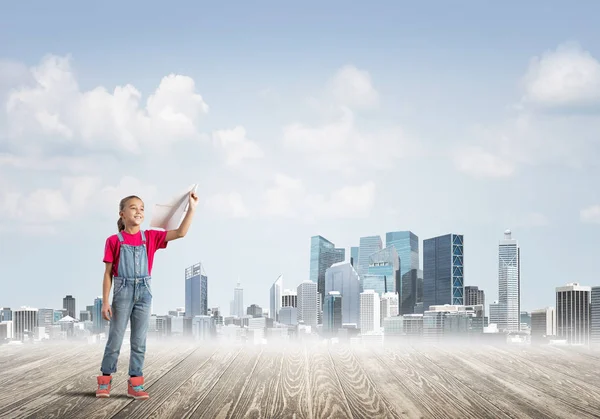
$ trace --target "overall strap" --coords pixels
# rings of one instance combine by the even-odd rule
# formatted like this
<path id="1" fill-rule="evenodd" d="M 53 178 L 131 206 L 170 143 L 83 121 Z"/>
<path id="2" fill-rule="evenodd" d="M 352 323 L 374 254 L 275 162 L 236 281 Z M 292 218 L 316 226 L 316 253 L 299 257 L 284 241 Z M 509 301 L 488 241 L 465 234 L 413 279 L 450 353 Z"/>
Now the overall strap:
<path id="1" fill-rule="evenodd" d="M 146 241 L 145 235 L 143 230 L 141 230 L 141 235 L 142 243 L 145 243 Z"/>
<path id="2" fill-rule="evenodd" d="M 117 235 L 120 243 L 123 243 L 124 241 L 124 239 L 120 231 L 119 231 Z"/>

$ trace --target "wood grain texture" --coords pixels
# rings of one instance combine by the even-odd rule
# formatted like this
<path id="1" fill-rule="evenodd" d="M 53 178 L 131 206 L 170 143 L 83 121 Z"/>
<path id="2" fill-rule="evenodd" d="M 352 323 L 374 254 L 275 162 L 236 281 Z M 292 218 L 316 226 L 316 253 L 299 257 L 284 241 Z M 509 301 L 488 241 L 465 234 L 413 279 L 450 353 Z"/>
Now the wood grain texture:
<path id="1" fill-rule="evenodd" d="M 383 347 L 344 346 L 297 342 L 277 347 L 246 345 L 221 346 L 180 343 L 149 344 L 144 371 L 150 400 L 135 401 L 126 397 L 128 350 L 122 352 L 118 371 L 113 377 L 113 386 L 110 399 L 95 399 L 95 390 L 104 345 L 38 345 L 0 350 L 1 381 L 5 383 L 0 398 L 0 418 L 308 418 L 573 418 L 600 418 L 600 379 L 597 373 L 600 353 L 578 348 L 532 347 L 466 347 L 398 345 Z"/>
<path id="2" fill-rule="evenodd" d="M 282 350 L 283 354 L 282 361 L 279 368 L 279 381 L 272 398 L 271 417 L 276 418 L 285 418 L 294 416 L 299 419 L 311 418 L 311 409 L 310 392 L 308 378 L 308 366 L 306 361 L 307 357 L 305 349 L 301 346 L 291 346 Z"/>

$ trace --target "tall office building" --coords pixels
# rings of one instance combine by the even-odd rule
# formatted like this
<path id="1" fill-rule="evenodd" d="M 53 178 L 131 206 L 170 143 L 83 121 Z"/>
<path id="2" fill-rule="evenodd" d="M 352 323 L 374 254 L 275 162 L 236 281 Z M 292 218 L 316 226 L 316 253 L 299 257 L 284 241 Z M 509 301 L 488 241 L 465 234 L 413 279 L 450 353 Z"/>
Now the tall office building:
<path id="1" fill-rule="evenodd" d="M 297 292 L 296 290 L 284 289 L 281 298 L 281 308 L 286 307 L 297 307 Z"/>
<path id="2" fill-rule="evenodd" d="M 244 311 L 243 296 L 243 289 L 241 286 L 240 282 L 237 282 L 236 286 L 234 289 L 233 312 L 234 316 L 241 317 L 243 317 L 245 313 Z"/>
<path id="3" fill-rule="evenodd" d="M 381 322 L 380 321 L 381 314 L 380 305 L 380 296 L 373 290 L 364 290 L 360 295 L 360 326 L 361 334 L 366 334 L 380 331 Z"/>
<path id="4" fill-rule="evenodd" d="M 351 247 L 350 252 L 351 252 L 351 256 L 350 262 L 352 266 L 353 266 L 356 270 L 358 265 L 359 251 L 359 247 Z"/>
<path id="5" fill-rule="evenodd" d="M 21 307 L 13 312 L 14 340 L 25 340 L 30 337 L 33 337 L 33 335 L 37 326 L 38 309 L 34 308 L 25 307 Z"/>
<path id="6" fill-rule="evenodd" d="M 280 275 L 271 287 L 270 292 L 270 308 L 269 317 L 275 321 L 279 322 L 279 310 L 281 309 L 282 305 L 283 278 L 283 275 Z"/>
<path id="7" fill-rule="evenodd" d="M 556 307 L 557 329 L 557 337 L 561 339 L 566 339 L 569 344 L 589 344 L 590 340 L 590 301 L 591 287 L 587 286 L 582 286 L 577 283 L 570 283 L 565 286 L 556 288 Z"/>
<path id="8" fill-rule="evenodd" d="M 478 286 L 464 286 L 464 306 L 483 305 L 485 309 L 485 296 L 484 290 L 479 289 Z M 484 311 L 484 317 L 485 315 L 485 310 Z"/>
<path id="9" fill-rule="evenodd" d="M 400 261 L 396 249 L 392 246 L 372 253 L 369 257 L 369 262 L 367 274 L 360 278 L 364 289 L 372 289 L 380 295 L 390 292 L 396 294 L 400 281 Z"/>
<path id="10" fill-rule="evenodd" d="M 500 319 L 498 325 L 498 329 L 510 332 L 520 330 L 520 249 L 517 240 L 512 238 L 510 230 L 506 230 L 504 234 L 504 239 L 499 242 L 499 254 L 498 277 L 500 312 Z"/>
<path id="11" fill-rule="evenodd" d="M 324 318 L 323 323 L 323 330 L 331 335 L 335 335 L 342 326 L 342 295 L 337 291 L 330 291 L 325 298 L 323 314 Z"/>
<path id="12" fill-rule="evenodd" d="M 371 236 L 361 237 L 359 243 L 358 263 L 358 267 L 356 270 L 362 280 L 363 275 L 368 273 L 369 264 L 370 260 L 370 256 L 379 251 L 383 248 L 381 237 L 379 235 L 375 236 Z"/>
<path id="13" fill-rule="evenodd" d="M 358 274 L 352 266 L 347 262 L 342 262 L 334 264 L 326 272 L 325 289 L 327 294 L 333 291 L 339 292 L 342 297 L 342 322 L 345 324 L 352 324 L 359 325 L 360 307 L 360 293 L 362 289 Z"/>
<path id="14" fill-rule="evenodd" d="M 103 297 L 98 297 L 94 300 L 93 315 L 92 313 L 94 332 L 97 333 L 104 333 L 107 323 L 109 322 L 102 317 L 102 311 Z"/>
<path id="15" fill-rule="evenodd" d="M 317 284 L 318 291 L 322 296 L 325 295 L 325 271 L 335 263 L 342 262 L 345 260 L 345 249 L 339 248 L 335 248 L 334 244 L 321 236 L 313 236 L 311 239 L 310 266 L 310 275 L 309 279 Z"/>
<path id="16" fill-rule="evenodd" d="M 251 316 L 254 318 L 263 316 L 263 311 L 261 307 L 255 304 L 253 304 L 248 307 L 246 311 L 246 315 Z"/>
<path id="17" fill-rule="evenodd" d="M 531 339 L 534 344 L 547 338 L 556 335 L 556 312 L 553 306 L 542 309 L 531 311 Z"/>
<path id="18" fill-rule="evenodd" d="M 11 321 L 12 319 L 12 310 L 8 307 L 3 307 L 0 311 L 0 322 L 7 321 Z"/>
<path id="19" fill-rule="evenodd" d="M 591 329 L 590 334 L 591 344 L 600 346 L 600 286 L 595 286 L 591 288 L 591 305 L 590 309 L 591 319 Z"/>
<path id="20" fill-rule="evenodd" d="M 419 240 L 417 235 L 410 231 L 386 232 L 386 248 L 393 246 L 397 251 L 400 262 L 400 280 L 397 289 L 399 296 L 399 300 L 400 314 L 409 314 L 413 313 L 415 305 L 422 300 L 422 282 L 423 278 L 420 266 Z"/>
<path id="21" fill-rule="evenodd" d="M 382 326 L 383 325 L 384 319 L 390 317 L 398 317 L 398 294 L 394 293 L 387 293 L 382 295 L 380 299 L 381 321 Z"/>
<path id="22" fill-rule="evenodd" d="M 77 318 L 76 311 L 76 299 L 71 295 L 67 295 L 67 296 L 63 298 L 63 309 L 67 310 L 67 315 L 75 319 Z"/>
<path id="23" fill-rule="evenodd" d="M 303 322 L 304 325 L 311 326 L 313 330 L 317 327 L 317 312 L 318 308 L 317 301 L 318 298 L 317 285 L 314 281 L 305 281 L 297 286 L 297 317 L 298 323 Z"/>
<path id="24" fill-rule="evenodd" d="M 193 318 L 196 316 L 206 316 L 208 308 L 207 299 L 207 276 L 201 263 L 197 263 L 185 269 L 185 316 L 188 318 Z"/>
<path id="25" fill-rule="evenodd" d="M 45 327 L 47 332 L 54 323 L 54 309 L 41 308 L 39 310 L 38 308 L 37 323 L 38 327 Z"/>
<path id="26" fill-rule="evenodd" d="M 94 305 L 90 305 L 86 306 L 86 311 L 87 311 L 92 314 L 89 315 L 91 316 L 89 320 L 92 321 L 94 320 L 94 314 L 93 316 L 94 310 Z"/>
<path id="27" fill-rule="evenodd" d="M 423 303 L 424 311 L 428 311 L 430 306 L 447 304 L 454 305 L 464 305 L 464 240 L 463 235 L 451 234 L 432 238 L 424 240 L 423 299 Z"/>

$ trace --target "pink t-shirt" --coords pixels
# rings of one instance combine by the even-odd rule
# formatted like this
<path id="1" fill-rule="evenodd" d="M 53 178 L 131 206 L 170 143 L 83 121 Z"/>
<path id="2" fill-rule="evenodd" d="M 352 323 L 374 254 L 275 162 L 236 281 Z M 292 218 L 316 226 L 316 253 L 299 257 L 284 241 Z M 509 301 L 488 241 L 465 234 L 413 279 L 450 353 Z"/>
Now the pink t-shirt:
<path id="1" fill-rule="evenodd" d="M 168 243 L 166 240 L 167 231 L 153 230 L 144 230 L 148 260 L 148 272 L 150 276 L 155 252 L 159 249 L 166 248 Z M 112 272 L 113 276 L 118 276 L 118 271 L 120 252 L 120 242 L 117 234 L 111 236 L 106 240 L 104 258 L 104 263 L 113 263 Z M 121 232 L 125 244 L 136 246 L 142 245 L 141 231 L 132 235 L 123 231 Z"/>

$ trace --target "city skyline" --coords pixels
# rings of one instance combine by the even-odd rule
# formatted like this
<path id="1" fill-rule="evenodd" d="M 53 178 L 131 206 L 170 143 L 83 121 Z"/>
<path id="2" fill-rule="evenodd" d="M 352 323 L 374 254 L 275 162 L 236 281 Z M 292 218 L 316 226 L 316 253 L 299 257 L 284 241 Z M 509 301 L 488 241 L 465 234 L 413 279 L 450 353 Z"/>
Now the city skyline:
<path id="1" fill-rule="evenodd" d="M 250 4 L 240 4 L 233 13 L 220 4 L 169 8 L 156 15 L 134 4 L 123 5 L 117 15 L 107 8 L 38 6 L 42 20 L 18 2 L 7 5 L 2 17 L 0 54 L 0 272 L 3 306 L 60 306 L 67 294 L 88 305 L 102 292 L 102 256 L 105 239 L 116 232 L 119 199 L 134 193 L 146 203 L 146 228 L 156 203 L 164 202 L 187 185 L 198 182 L 200 201 L 195 220 L 187 236 L 157 253 L 153 269 L 154 312 L 161 313 L 185 304 L 181 269 L 201 261 L 209 278 L 208 301 L 226 312 L 238 277 L 244 289 L 244 300 L 268 307 L 268 288 L 282 272 L 290 285 L 309 279 L 310 236 L 322 235 L 350 254 L 361 238 L 393 231 L 413 231 L 421 240 L 455 232 L 466 237 L 465 285 L 476 285 L 486 291 L 487 302 L 497 301 L 497 240 L 504 230 L 511 229 L 523 250 L 521 305 L 526 312 L 553 304 L 553 288 L 563 284 L 566 271 L 583 283 L 593 284 L 598 274 L 595 264 L 600 218 L 600 194 L 594 180 L 600 178 L 597 105 L 600 101 L 600 29 L 593 19 L 600 11 L 598 2 L 542 7 L 541 1 L 518 5 L 518 16 L 505 4 L 438 5 L 435 13 L 421 3 L 407 7 L 391 2 L 381 7 L 362 8 L 345 3 L 274 4 L 266 14 Z M 109 33 L 102 29 L 109 20 L 119 29 Z M 570 245 L 555 246 L 558 239 Z"/>

